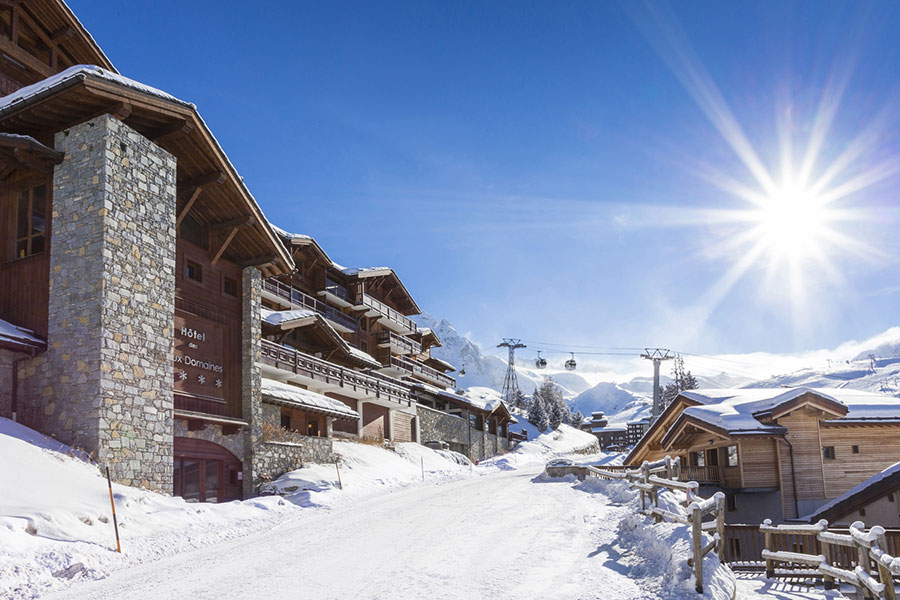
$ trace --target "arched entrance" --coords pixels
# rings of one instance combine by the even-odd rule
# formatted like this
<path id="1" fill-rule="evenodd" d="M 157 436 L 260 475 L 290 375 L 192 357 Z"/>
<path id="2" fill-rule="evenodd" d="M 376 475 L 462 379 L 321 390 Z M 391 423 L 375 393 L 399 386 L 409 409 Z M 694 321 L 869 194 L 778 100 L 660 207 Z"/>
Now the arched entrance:
<path id="1" fill-rule="evenodd" d="M 217 444 L 203 440 L 180 437 L 174 437 L 174 495 L 183 497 L 187 502 L 225 502 L 242 498 L 242 487 L 239 475 L 242 471 L 242 464 L 229 450 Z"/>

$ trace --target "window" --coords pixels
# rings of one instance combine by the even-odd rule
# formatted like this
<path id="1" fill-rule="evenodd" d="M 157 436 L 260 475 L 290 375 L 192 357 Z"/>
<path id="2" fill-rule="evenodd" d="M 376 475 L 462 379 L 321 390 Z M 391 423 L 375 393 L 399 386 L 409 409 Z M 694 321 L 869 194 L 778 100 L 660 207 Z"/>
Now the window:
<path id="1" fill-rule="evenodd" d="M 862 517 L 866 516 L 866 513 L 865 508 L 860 508 L 859 511 L 859 516 L 863 516 Z"/>
<path id="2" fill-rule="evenodd" d="M 695 465 L 701 467 L 706 466 L 705 453 L 704 451 L 698 451 L 694 453 L 694 457 Z"/>
<path id="3" fill-rule="evenodd" d="M 736 497 L 734 494 L 726 494 L 726 510 L 729 512 L 733 512 L 737 510 Z"/>
<path id="4" fill-rule="evenodd" d="M 859 446 L 857 445 L 853 445 L 852 448 L 852 453 L 855 454 L 859 454 Z"/>
<path id="5" fill-rule="evenodd" d="M 238 292 L 237 281 L 230 277 L 225 276 L 223 280 L 223 290 L 224 294 L 229 296 L 236 297 L 238 296 Z"/>
<path id="6" fill-rule="evenodd" d="M 281 415 L 281 427 L 285 429 L 291 429 L 291 418 L 289 414 L 284 413 L 282 414 Z"/>
<path id="7" fill-rule="evenodd" d="M 360 349 L 364 352 L 368 352 L 368 346 L 366 341 L 361 341 L 360 344 Z"/>
<path id="8" fill-rule="evenodd" d="M 893 493 L 889 493 L 888 495 L 887 493 L 887 501 L 889 502 L 893 502 L 895 501 Z"/>
<path id="9" fill-rule="evenodd" d="M 42 253 L 45 249 L 46 244 L 47 222 L 48 213 L 47 206 L 47 184 L 41 184 L 19 192 L 16 205 L 15 236 L 16 243 L 14 258 L 19 259 Z"/>
<path id="10" fill-rule="evenodd" d="M 823 449 L 823 455 L 825 459 L 831 460 L 835 460 L 835 450 L 834 446 L 824 446 Z"/>
<path id="11" fill-rule="evenodd" d="M 319 436 L 319 423 L 317 419 L 315 420 L 307 422 L 307 436 Z"/>
<path id="12" fill-rule="evenodd" d="M 730 467 L 734 467 L 738 466 L 738 449 L 737 445 L 731 445 L 726 448 L 726 466 Z"/>
<path id="13" fill-rule="evenodd" d="M 186 265 L 185 272 L 186 278 L 199 282 L 202 282 L 203 278 L 201 265 L 195 262 L 190 260 L 186 260 Z"/>

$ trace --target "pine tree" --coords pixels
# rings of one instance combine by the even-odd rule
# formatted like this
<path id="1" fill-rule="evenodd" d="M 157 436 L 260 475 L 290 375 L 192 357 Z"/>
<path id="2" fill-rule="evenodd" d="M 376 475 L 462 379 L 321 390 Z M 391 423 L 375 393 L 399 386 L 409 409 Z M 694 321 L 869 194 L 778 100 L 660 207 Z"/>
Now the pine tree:
<path id="1" fill-rule="evenodd" d="M 685 371 L 683 358 L 679 354 L 674 361 L 672 372 L 673 378 L 673 382 L 667 384 L 662 392 L 663 404 L 663 408 L 667 407 L 677 397 L 679 393 L 686 390 L 696 389 L 700 386 L 697 380 L 690 371 Z"/>
<path id="2" fill-rule="evenodd" d="M 513 402 L 515 407 L 521 409 L 526 409 L 528 403 L 528 399 L 524 393 L 521 389 L 516 389 L 515 396 Z"/>
<path id="3" fill-rule="evenodd" d="M 547 408 L 539 390 L 536 390 L 528 404 L 527 415 L 527 419 L 542 433 L 546 431 L 549 427 L 549 416 Z"/>

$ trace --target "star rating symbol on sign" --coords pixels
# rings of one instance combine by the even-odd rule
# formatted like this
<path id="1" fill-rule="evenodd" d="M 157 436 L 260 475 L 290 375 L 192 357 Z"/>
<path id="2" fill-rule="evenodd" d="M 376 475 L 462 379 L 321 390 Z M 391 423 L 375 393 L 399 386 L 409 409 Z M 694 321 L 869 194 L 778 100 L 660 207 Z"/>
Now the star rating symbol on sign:
<path id="1" fill-rule="evenodd" d="M 204 384 L 206 380 L 205 376 L 201 374 L 201 375 L 198 376 L 198 381 L 200 384 Z"/>
<path id="2" fill-rule="evenodd" d="M 183 381 L 187 379 L 187 374 L 184 370 L 180 370 L 179 373 L 179 379 Z"/>
<path id="3" fill-rule="evenodd" d="M 215 384 L 216 388 L 221 388 L 223 384 L 221 379 L 216 379 Z"/>

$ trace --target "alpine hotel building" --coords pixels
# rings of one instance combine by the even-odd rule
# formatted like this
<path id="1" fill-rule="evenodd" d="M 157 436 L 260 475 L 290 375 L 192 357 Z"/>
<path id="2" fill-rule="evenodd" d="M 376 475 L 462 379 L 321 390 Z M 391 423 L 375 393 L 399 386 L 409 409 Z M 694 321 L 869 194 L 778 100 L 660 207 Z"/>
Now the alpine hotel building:
<path id="1" fill-rule="evenodd" d="M 255 494 L 260 483 L 310 460 L 331 460 L 331 436 L 341 434 L 427 442 L 441 432 L 421 431 L 412 382 L 426 383 L 435 394 L 452 394 L 451 366 L 429 356 L 437 340 L 405 317 L 420 311 L 391 269 L 353 270 L 337 266 L 311 239 L 274 230 L 193 104 L 121 76 L 63 0 L 16 0 L 0 4 L 0 283 L 0 414 L 93 454 L 99 464 L 109 464 L 115 480 L 203 501 L 222 501 Z M 440 418 L 483 423 L 480 435 L 507 433 L 511 415 L 501 407 L 473 407 Z M 508 435 L 491 447 L 498 452 L 509 447 Z"/>

